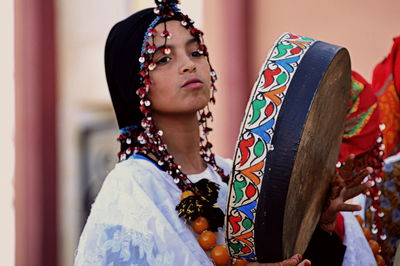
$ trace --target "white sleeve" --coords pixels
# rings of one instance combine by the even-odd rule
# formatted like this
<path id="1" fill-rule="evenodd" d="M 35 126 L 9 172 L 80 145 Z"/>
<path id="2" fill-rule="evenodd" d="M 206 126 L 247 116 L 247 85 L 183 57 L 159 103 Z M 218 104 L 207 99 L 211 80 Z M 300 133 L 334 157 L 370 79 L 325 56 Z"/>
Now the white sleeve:
<path id="1" fill-rule="evenodd" d="M 191 251 L 191 245 L 199 245 L 191 240 L 177 232 L 155 203 L 131 175 L 125 175 L 115 168 L 106 179 L 96 201 L 92 206 L 91 212 L 81 236 L 74 265 L 78 266 L 85 265 L 126 265 L 130 266 L 137 265 L 212 265 L 205 255 L 199 256 Z"/>
<path id="2" fill-rule="evenodd" d="M 344 245 L 346 245 L 346 249 L 343 261 L 343 266 L 356 266 L 360 265 L 371 266 L 375 266 L 376 262 L 374 256 L 370 247 L 358 222 L 353 213 L 349 212 L 341 212 L 342 216 L 343 214 L 345 231 L 344 238 Z"/>

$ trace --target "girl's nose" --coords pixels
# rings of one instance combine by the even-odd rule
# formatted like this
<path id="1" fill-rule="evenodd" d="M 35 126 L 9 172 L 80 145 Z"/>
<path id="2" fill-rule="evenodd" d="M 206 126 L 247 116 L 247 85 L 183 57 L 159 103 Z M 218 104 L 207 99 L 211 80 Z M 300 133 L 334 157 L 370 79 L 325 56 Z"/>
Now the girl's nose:
<path id="1" fill-rule="evenodd" d="M 189 57 L 185 57 L 184 62 L 182 62 L 182 65 L 180 70 L 181 74 L 188 72 L 191 73 L 195 71 L 196 71 L 196 67 L 195 63 L 191 60 L 190 59 Z"/>
<path id="2" fill-rule="evenodd" d="M 196 66 L 192 63 L 191 65 L 186 66 L 183 70 L 184 74 L 186 72 L 190 72 L 190 73 L 195 71 L 196 70 Z"/>

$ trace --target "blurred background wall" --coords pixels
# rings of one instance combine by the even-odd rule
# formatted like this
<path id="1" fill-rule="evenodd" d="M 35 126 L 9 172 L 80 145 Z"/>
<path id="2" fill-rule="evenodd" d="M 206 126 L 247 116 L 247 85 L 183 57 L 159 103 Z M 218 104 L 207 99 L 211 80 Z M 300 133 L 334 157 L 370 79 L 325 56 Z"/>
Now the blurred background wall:
<path id="1" fill-rule="evenodd" d="M 15 111 L 15 103 L 14 60 L 14 0 L 4 0 L 0 2 L 0 30 L 2 37 L 0 44 L 0 78 L 1 82 L 0 97 L 0 120 L 1 124 L 0 137 L 0 146 L 1 150 L 0 157 L 0 167 L 1 171 L 0 184 L 0 202 L 1 220 L 0 233 L 1 237 L 0 244 L 0 264 L 5 265 L 15 265 L 15 216 L 13 203 L 15 194 L 13 188 L 14 166 L 14 155 Z"/>
<path id="2" fill-rule="evenodd" d="M 58 160 L 57 133 L 58 121 L 57 117 L 58 109 L 57 70 L 56 64 L 57 58 L 57 51 L 55 33 L 57 25 L 57 19 L 55 13 L 55 2 L 51 0 L 14 0 L 14 31 L 15 66 L 14 70 L 15 84 L 15 178 L 14 182 L 15 192 L 15 208 L 16 226 L 15 237 L 16 241 L 15 258 L 17 265 L 57 265 L 59 252 L 58 219 Z"/>
<path id="3" fill-rule="evenodd" d="M 104 72 L 103 56 L 105 41 L 112 26 L 117 22 L 129 16 L 132 12 L 153 6 L 154 1 L 144 1 L 122 0 L 117 1 L 101 0 L 89 0 L 84 2 L 76 0 L 60 0 L 57 5 L 58 29 L 57 35 L 59 52 L 58 68 L 59 72 L 59 124 L 58 128 L 60 153 L 60 166 L 59 170 L 60 188 L 59 198 L 61 209 L 59 216 L 60 248 L 60 258 L 64 265 L 71 265 L 78 239 L 94 198 L 100 188 L 102 181 L 117 161 L 116 155 L 119 150 L 119 145 L 116 140 L 118 134 L 118 130 L 110 100 Z M 201 1 L 186 1 L 186 7 L 189 3 L 194 18 L 201 20 L 203 6 Z"/>
<path id="4" fill-rule="evenodd" d="M 1 75 L 5 75 L 7 92 L 1 91 L 1 106 L 8 115 L 0 120 L 9 130 L 3 132 L 1 144 L 7 146 L 12 158 L 16 158 L 16 191 L 16 249 L 21 251 L 17 255 L 27 258 L 17 260 L 17 265 L 28 265 L 29 258 L 34 258 L 29 265 L 71 265 L 81 230 L 94 198 L 104 178 L 116 162 L 118 147 L 116 140 L 118 134 L 104 73 L 103 58 L 104 45 L 108 32 L 115 23 L 137 10 L 154 5 L 152 0 L 85 0 L 5 0 L 0 3 L 0 24 L 6 35 L 5 49 L 0 49 L 2 61 Z M 182 9 L 191 16 L 205 33 L 205 39 L 210 51 L 211 61 L 219 76 L 217 102 L 214 112 L 214 131 L 211 137 L 215 152 L 225 157 L 232 157 L 241 120 L 247 99 L 260 67 L 273 43 L 282 33 L 289 31 L 347 47 L 351 53 L 353 68 L 370 81 L 373 67 L 387 55 L 392 43 L 392 38 L 400 34 L 400 2 L 396 0 L 377 2 L 372 0 L 334 1 L 307 0 L 287 1 L 257 0 L 183 0 Z M 7 192 L 4 199 L 7 222 L 13 232 L 13 215 L 11 211 L 13 195 L 11 182 L 13 159 L 2 159 L 8 167 L 1 167 L 9 178 L 5 186 Z M 26 135 L 20 134 L 15 136 L 16 150 L 12 147 L 13 127 L 15 122 L 17 132 L 28 129 L 26 121 L 36 122 L 36 127 L 31 129 L 33 145 L 26 141 Z M 12 105 L 14 88 L 12 73 L 15 58 L 16 106 Z M 37 111 L 22 107 L 30 103 L 37 107 L 44 102 L 47 108 Z M 47 252 L 53 252 L 52 263 L 45 264 Z M 40 165 L 41 172 L 28 170 L 35 165 Z M 25 153 L 26 147 L 31 147 L 24 158 L 19 155 Z M 33 251 L 28 255 L 22 251 L 29 248 Z M 15 236 L 11 235 L 7 240 L 12 243 Z M 15 265 L 11 258 L 6 265 Z M 37 100 L 33 95 L 42 95 Z M 42 150 L 46 144 L 51 147 Z M 43 135 L 46 131 L 50 137 Z M 14 17 L 12 9 L 14 2 Z"/>
<path id="5" fill-rule="evenodd" d="M 380 2 L 369 0 L 360 0 L 348 1 L 344 0 L 330 1 L 308 0 L 285 1 L 257 0 L 242 1 L 238 0 L 228 1 L 219 1 L 205 0 L 204 27 L 206 38 L 215 67 L 220 78 L 216 86 L 220 89 L 217 99 L 216 129 L 214 142 L 220 154 L 231 157 L 237 135 L 244 104 L 247 100 L 247 94 L 255 81 L 259 70 L 269 50 L 280 35 L 285 32 L 290 32 L 300 34 L 343 46 L 348 48 L 351 56 L 353 69 L 356 70 L 371 82 L 373 67 L 389 53 L 392 43 L 392 38 L 400 34 L 400 2 L 395 0 Z"/>
<path id="6" fill-rule="evenodd" d="M 114 134 L 105 142 L 100 139 L 100 144 L 116 145 L 113 153 L 118 152 L 115 140 L 117 133 L 116 125 L 113 121 L 112 107 L 109 99 L 106 81 L 104 73 L 103 54 L 105 40 L 109 29 L 116 21 L 127 16 L 132 9 L 132 1 L 128 0 L 113 1 L 99 0 L 78 1 L 74 0 L 59 0 L 57 4 L 58 28 L 57 35 L 59 51 L 58 55 L 59 83 L 59 122 L 57 130 L 59 136 L 60 158 L 59 177 L 60 187 L 59 202 L 61 210 L 59 214 L 60 254 L 61 265 L 72 265 L 74 253 L 83 224 L 85 195 L 88 191 L 89 176 L 83 177 L 83 160 L 87 158 L 83 149 L 83 137 L 85 133 L 97 127 L 99 135 L 104 132 L 99 129 L 114 126 Z M 107 172 L 103 172 L 102 177 L 106 176 Z M 90 155 L 95 156 L 95 152 Z"/>

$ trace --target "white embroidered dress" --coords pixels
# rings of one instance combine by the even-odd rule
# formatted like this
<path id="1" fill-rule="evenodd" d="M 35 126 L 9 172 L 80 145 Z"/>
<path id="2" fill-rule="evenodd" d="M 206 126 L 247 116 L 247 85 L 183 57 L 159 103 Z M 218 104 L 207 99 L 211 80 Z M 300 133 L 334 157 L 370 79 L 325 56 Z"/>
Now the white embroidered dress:
<path id="1" fill-rule="evenodd" d="M 342 212 L 344 220 L 344 224 L 345 232 L 343 244 L 346 245 L 346 250 L 343 261 L 343 266 L 356 266 L 360 265 L 367 266 L 373 266 L 377 265 L 374 256 L 370 247 L 365 237 L 361 227 L 355 217 L 353 213 L 347 212 Z"/>
<path id="2" fill-rule="evenodd" d="M 117 164 L 106 178 L 93 206 L 91 212 L 81 236 L 74 265 L 79 266 L 97 265 L 101 266 L 172 265 L 213 265 L 208 255 L 198 244 L 197 235 L 183 219 L 179 218 L 175 209 L 180 200 L 181 192 L 173 181 L 172 177 L 159 169 L 153 162 L 139 157 L 127 160 Z M 363 265 L 376 265 L 371 251 L 359 226 L 351 213 L 343 213 L 345 222 L 345 238 L 344 243 L 347 247 L 343 263 L 344 266 Z M 217 205 L 225 212 L 227 192 L 227 185 L 221 181 L 220 176 L 209 166 L 203 173 L 188 176 L 192 182 L 197 182 L 204 177 L 220 185 L 220 190 Z M 216 157 L 217 164 L 228 174 L 231 169 L 231 161 Z M 224 233 L 221 228 L 217 235 L 219 244 L 224 243 Z"/>
<path id="3" fill-rule="evenodd" d="M 183 219 L 178 217 L 175 207 L 180 201 L 181 192 L 173 181 L 172 177 L 159 169 L 153 162 L 141 158 L 134 158 L 118 163 L 105 180 L 95 202 L 92 206 L 91 212 L 81 236 L 74 265 L 125 265 L 129 266 L 138 265 L 213 265 L 207 254 L 200 247 L 196 238 L 197 236 Z M 217 204 L 225 213 L 227 186 L 213 169 L 209 166 L 203 173 L 188 176 L 192 182 L 196 182 L 205 177 L 220 185 L 220 191 Z M 218 157 L 216 159 L 218 165 L 223 168 L 226 174 L 230 172 L 231 162 Z M 221 228 L 217 234 L 219 243 L 224 243 L 224 233 Z"/>

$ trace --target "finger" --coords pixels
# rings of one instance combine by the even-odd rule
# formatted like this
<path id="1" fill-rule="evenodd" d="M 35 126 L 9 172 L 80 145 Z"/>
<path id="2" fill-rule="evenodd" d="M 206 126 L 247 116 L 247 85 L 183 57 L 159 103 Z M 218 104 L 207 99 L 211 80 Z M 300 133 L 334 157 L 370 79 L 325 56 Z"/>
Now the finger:
<path id="1" fill-rule="evenodd" d="M 361 210 L 361 206 L 359 205 L 350 204 L 342 203 L 337 206 L 337 211 L 351 212 L 355 211 L 359 211 Z"/>
<path id="2" fill-rule="evenodd" d="M 344 163 L 344 164 L 340 170 L 340 173 L 342 177 L 346 179 L 350 177 L 351 177 L 352 174 L 355 155 L 354 154 L 350 154 Z"/>
<path id="3" fill-rule="evenodd" d="M 334 177 L 331 182 L 330 187 L 328 198 L 332 200 L 337 198 L 339 197 L 341 192 L 345 186 L 345 182 L 341 176 L 337 173 L 335 173 Z M 329 202 L 326 202 L 327 206 L 329 205 Z"/>
<path id="4" fill-rule="evenodd" d="M 346 188 L 343 193 L 343 200 L 345 201 L 347 200 L 355 197 L 364 191 L 368 189 L 372 186 L 373 183 L 370 181 L 367 182 L 351 188 Z"/>
<path id="5" fill-rule="evenodd" d="M 302 261 L 300 264 L 297 265 L 302 266 L 311 266 L 311 261 L 307 260 Z"/>
<path id="6" fill-rule="evenodd" d="M 333 184 L 337 183 L 341 183 L 345 181 L 344 180 L 341 175 L 342 174 L 336 173 L 334 175 L 331 183 Z"/>
<path id="7" fill-rule="evenodd" d="M 352 187 L 360 184 L 364 179 L 367 176 L 373 172 L 373 169 L 370 167 L 368 167 L 362 170 L 358 173 L 350 180 L 346 181 L 347 182 L 346 187 Z"/>

